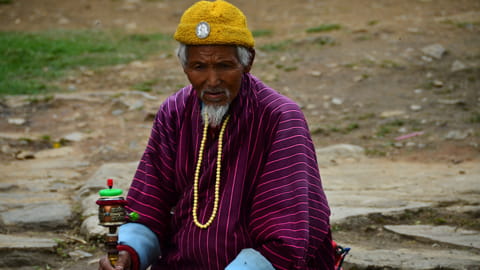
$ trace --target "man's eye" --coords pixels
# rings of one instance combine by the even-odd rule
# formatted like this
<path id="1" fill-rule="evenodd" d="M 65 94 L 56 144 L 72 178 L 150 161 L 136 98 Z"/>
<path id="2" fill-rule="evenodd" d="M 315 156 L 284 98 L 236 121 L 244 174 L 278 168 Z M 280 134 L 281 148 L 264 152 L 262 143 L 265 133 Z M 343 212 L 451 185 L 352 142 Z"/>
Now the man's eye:
<path id="1" fill-rule="evenodd" d="M 223 69 L 228 69 L 232 68 L 232 65 L 228 63 L 219 63 L 218 66 L 218 68 Z"/>
<path id="2" fill-rule="evenodd" d="M 194 64 L 196 65 L 192 65 L 191 68 L 195 70 L 200 70 L 204 69 L 204 65 L 198 64 Z"/>

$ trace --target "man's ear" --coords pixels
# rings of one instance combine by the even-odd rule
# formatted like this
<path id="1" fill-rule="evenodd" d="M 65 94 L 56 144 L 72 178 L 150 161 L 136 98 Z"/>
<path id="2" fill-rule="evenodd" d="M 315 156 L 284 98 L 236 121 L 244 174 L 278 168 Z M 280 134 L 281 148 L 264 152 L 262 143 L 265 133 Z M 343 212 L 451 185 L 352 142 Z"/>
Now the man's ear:
<path id="1" fill-rule="evenodd" d="M 255 53 L 256 53 L 254 48 L 250 48 L 248 49 L 251 54 L 250 62 L 244 69 L 244 73 L 246 73 L 250 72 L 252 66 L 255 58 Z"/>

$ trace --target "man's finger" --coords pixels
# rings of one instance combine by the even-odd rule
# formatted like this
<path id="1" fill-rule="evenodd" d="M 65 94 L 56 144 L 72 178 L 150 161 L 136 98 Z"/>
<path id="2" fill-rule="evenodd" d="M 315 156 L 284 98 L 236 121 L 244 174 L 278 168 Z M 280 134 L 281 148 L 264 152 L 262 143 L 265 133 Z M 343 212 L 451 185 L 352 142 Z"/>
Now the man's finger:
<path id="1" fill-rule="evenodd" d="M 112 270 L 114 269 L 111 265 L 109 260 L 108 260 L 107 256 L 105 256 L 101 258 L 99 262 L 99 268 L 97 269 L 102 270 Z"/>
<path id="2" fill-rule="evenodd" d="M 116 264 L 115 265 L 114 269 L 119 270 L 130 270 L 130 266 L 131 262 L 130 254 L 126 251 L 120 251 L 118 255 L 118 260 Z"/>

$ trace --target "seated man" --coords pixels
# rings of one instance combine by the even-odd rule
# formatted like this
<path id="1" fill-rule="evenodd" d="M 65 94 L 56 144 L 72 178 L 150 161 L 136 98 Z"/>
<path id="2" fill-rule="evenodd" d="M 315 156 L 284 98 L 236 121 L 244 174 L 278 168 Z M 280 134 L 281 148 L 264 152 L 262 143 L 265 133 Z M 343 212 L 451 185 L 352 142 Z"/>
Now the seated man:
<path id="1" fill-rule="evenodd" d="M 111 266 L 107 258 L 101 258 L 99 269 L 144 269 L 151 265 L 153 270 L 162 269 L 334 269 L 334 256 L 329 221 L 330 210 L 322 186 L 314 149 L 305 118 L 297 104 L 269 87 L 249 73 L 255 56 L 253 37 L 247 26 L 245 15 L 236 7 L 225 1 L 200 1 L 189 8 L 183 15 L 174 37 L 180 44 L 178 55 L 184 71 L 191 84 L 169 97 L 161 106 L 154 122 L 148 145 L 142 157 L 127 196 L 127 210 L 140 213 L 140 220 L 120 226 L 119 239 L 120 256 L 115 268 Z"/>

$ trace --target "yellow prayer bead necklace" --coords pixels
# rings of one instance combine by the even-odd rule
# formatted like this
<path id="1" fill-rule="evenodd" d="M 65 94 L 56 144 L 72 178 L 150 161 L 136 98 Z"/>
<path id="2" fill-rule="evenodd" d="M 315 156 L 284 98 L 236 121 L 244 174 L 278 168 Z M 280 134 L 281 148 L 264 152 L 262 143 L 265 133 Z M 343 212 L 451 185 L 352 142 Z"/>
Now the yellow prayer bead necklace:
<path id="1" fill-rule="evenodd" d="M 198 221 L 197 213 L 198 209 L 198 199 L 199 179 L 200 169 L 202 164 L 204 148 L 207 137 L 208 126 L 209 126 L 208 120 L 208 116 L 209 115 L 205 114 L 205 120 L 202 138 L 200 146 L 199 153 L 194 176 L 193 191 L 193 207 L 192 212 L 194 224 L 201 229 L 205 229 L 210 226 L 215 218 L 218 211 L 218 207 L 220 194 L 220 187 L 221 165 L 222 152 L 223 142 L 223 137 L 227 123 L 231 115 L 227 115 L 222 125 L 219 136 L 218 141 L 218 146 L 216 168 L 216 176 L 214 196 L 214 203 L 212 213 L 210 217 L 207 222 L 203 224 Z"/>

